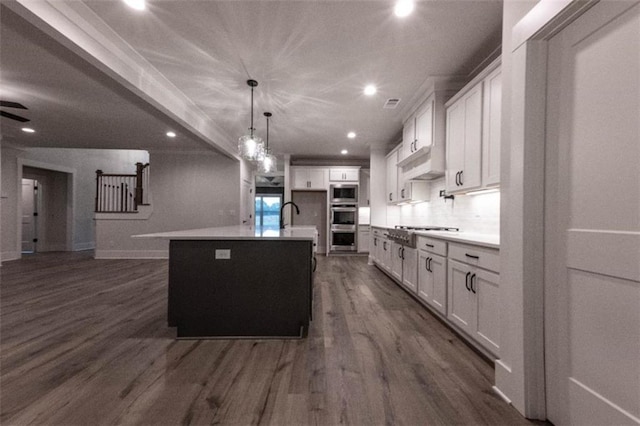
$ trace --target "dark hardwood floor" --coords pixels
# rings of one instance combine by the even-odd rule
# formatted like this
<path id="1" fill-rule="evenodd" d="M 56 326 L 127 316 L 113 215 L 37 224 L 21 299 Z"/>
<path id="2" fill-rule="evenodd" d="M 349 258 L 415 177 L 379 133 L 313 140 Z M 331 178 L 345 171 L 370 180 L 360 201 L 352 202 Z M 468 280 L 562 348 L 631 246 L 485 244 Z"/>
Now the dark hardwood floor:
<path id="1" fill-rule="evenodd" d="M 320 257 L 315 278 L 314 320 L 306 340 L 174 340 L 175 330 L 166 326 L 167 261 L 157 260 L 95 260 L 86 252 L 41 254 L 2 264 L 0 286 L 1 330 L 0 423 L 4 425 L 81 425 L 126 424 L 170 425 L 184 424 L 359 425 L 436 425 L 440 424 L 497 425 L 531 424 L 492 392 L 493 368 L 375 267 L 367 266 L 365 257 Z"/>

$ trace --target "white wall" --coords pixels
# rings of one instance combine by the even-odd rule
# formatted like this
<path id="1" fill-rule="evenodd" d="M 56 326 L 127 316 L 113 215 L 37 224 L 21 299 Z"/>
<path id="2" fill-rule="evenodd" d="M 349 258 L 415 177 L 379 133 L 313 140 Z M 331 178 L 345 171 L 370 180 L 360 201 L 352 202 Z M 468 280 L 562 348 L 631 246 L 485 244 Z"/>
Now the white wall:
<path id="1" fill-rule="evenodd" d="M 455 227 L 464 232 L 469 232 L 487 234 L 500 234 L 500 192 L 477 195 L 456 195 L 454 200 L 444 198 L 439 196 L 439 192 L 445 188 L 445 178 L 430 181 L 430 201 L 417 204 L 387 207 L 387 226 L 402 225 L 413 225 L 418 226 L 422 225 Z"/>
<path id="2" fill-rule="evenodd" d="M 96 221 L 96 258 L 168 258 L 168 242 L 163 240 L 133 239 L 131 235 L 179 230 L 221 226 L 238 225 L 240 218 L 240 208 L 241 168 L 239 162 L 213 153 L 201 153 L 150 152 L 150 189 L 152 213 L 148 220 L 127 220 L 117 219 Z"/>
<path id="3" fill-rule="evenodd" d="M 108 150 L 33 148 L 18 149 L 2 146 L 2 181 L 1 242 L 2 260 L 16 259 L 20 257 L 20 238 L 21 230 L 19 225 L 21 198 L 20 188 L 22 176 L 22 165 L 63 172 L 72 175 L 72 184 L 69 190 L 69 225 L 71 250 L 93 249 L 95 243 L 93 217 L 95 194 L 95 170 L 100 169 L 107 173 L 135 173 L 135 162 L 148 162 L 148 155 L 145 151 L 123 150 Z"/>
<path id="4" fill-rule="evenodd" d="M 526 407 L 524 364 L 525 357 L 523 339 L 524 328 L 523 319 L 524 304 L 522 287 L 523 263 L 523 245 L 522 241 L 523 215 L 521 198 L 523 181 L 522 158 L 512 161 L 512 152 L 520 156 L 521 147 L 512 147 L 510 136 L 512 135 L 512 120 L 513 53 L 512 38 L 512 27 L 525 16 L 537 2 L 536 0 L 513 1 L 508 0 L 503 3 L 502 78 L 501 172 L 501 272 L 500 276 L 501 320 L 501 359 L 496 365 L 496 386 L 513 404 L 523 414 L 528 411 Z"/>

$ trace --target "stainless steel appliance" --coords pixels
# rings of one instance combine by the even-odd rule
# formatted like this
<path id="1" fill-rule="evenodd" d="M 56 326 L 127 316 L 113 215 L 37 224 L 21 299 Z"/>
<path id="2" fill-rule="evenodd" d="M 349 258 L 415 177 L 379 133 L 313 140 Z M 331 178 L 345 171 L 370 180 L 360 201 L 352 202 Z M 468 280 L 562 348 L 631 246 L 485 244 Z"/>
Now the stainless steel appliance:
<path id="1" fill-rule="evenodd" d="M 357 251 L 357 232 L 358 210 L 357 206 L 353 204 L 332 204 L 330 208 L 330 252 L 348 252 Z"/>
<path id="2" fill-rule="evenodd" d="M 330 251 L 335 252 L 350 252 L 357 251 L 357 232 L 354 225 L 353 229 L 345 225 L 332 225 L 330 235 Z"/>
<path id="3" fill-rule="evenodd" d="M 460 228 L 432 226 L 408 226 L 396 225 L 394 229 L 389 229 L 387 232 L 387 237 L 391 240 L 395 242 L 412 248 L 416 248 L 416 236 L 415 231 L 459 231 Z"/>
<path id="4" fill-rule="evenodd" d="M 332 205 L 330 209 L 331 219 L 331 225 L 350 225 L 354 226 L 357 224 L 358 208 L 352 205 Z"/>
<path id="5" fill-rule="evenodd" d="M 330 187 L 329 202 L 332 204 L 340 203 L 357 205 L 358 201 L 358 184 L 331 184 Z"/>

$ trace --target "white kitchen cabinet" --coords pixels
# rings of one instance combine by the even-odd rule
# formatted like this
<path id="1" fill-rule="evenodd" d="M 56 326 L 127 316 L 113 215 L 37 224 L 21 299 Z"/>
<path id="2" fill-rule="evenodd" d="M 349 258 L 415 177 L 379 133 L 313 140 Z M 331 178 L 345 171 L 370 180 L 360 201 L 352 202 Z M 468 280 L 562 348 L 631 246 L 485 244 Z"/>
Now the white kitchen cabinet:
<path id="1" fill-rule="evenodd" d="M 429 201 L 430 197 L 430 187 L 428 181 L 415 181 L 405 180 L 399 188 L 398 201 L 400 202 L 407 201 L 411 201 L 415 202 L 420 201 Z"/>
<path id="2" fill-rule="evenodd" d="M 415 114 L 410 117 L 405 123 L 403 129 L 403 160 L 410 157 L 415 153 L 419 152 L 421 148 L 430 148 L 433 142 L 433 123 L 434 113 L 433 115 L 434 100 L 431 96 L 418 110 Z"/>
<path id="3" fill-rule="evenodd" d="M 417 266 L 418 256 L 418 250 L 414 248 L 406 247 L 402 247 L 402 282 L 404 286 L 412 292 L 415 293 L 417 292 L 418 284 Z"/>
<path id="4" fill-rule="evenodd" d="M 359 194 L 358 203 L 359 207 L 370 207 L 370 171 L 361 169 L 360 171 L 359 186 Z"/>
<path id="5" fill-rule="evenodd" d="M 368 253 L 370 250 L 370 229 L 369 225 L 358 225 L 358 253 Z"/>
<path id="6" fill-rule="evenodd" d="M 355 168 L 348 169 L 342 168 L 331 168 L 329 171 L 329 182 L 352 182 L 357 183 L 359 180 L 359 169 Z"/>
<path id="7" fill-rule="evenodd" d="M 384 236 L 381 241 L 382 243 L 382 248 L 380 258 L 381 262 L 380 263 L 387 272 L 391 274 L 392 264 L 392 251 L 393 247 L 392 246 L 393 242 L 389 240 Z"/>
<path id="8" fill-rule="evenodd" d="M 471 89 L 461 98 L 447 108 L 447 153 L 446 186 L 447 193 L 464 192 L 481 186 L 481 153 L 482 131 L 482 82 Z"/>
<path id="9" fill-rule="evenodd" d="M 328 190 L 328 185 L 327 178 L 328 170 L 324 168 L 291 167 L 292 175 L 292 182 L 291 186 L 293 190 Z"/>
<path id="10" fill-rule="evenodd" d="M 391 253 L 392 257 L 391 266 L 391 276 L 413 293 L 417 293 L 417 249 L 404 246 L 401 244 L 395 242 L 391 242 Z"/>
<path id="11" fill-rule="evenodd" d="M 446 257 L 447 249 L 447 243 L 442 241 L 424 237 L 418 237 L 419 258 L 418 263 L 418 296 L 430 306 L 443 315 L 447 314 L 447 261 Z"/>
<path id="12" fill-rule="evenodd" d="M 401 244 L 391 241 L 390 240 L 391 254 L 391 273 L 394 278 L 400 282 L 402 282 L 403 276 L 403 271 L 402 250 L 403 246 Z"/>
<path id="13" fill-rule="evenodd" d="M 399 153 L 402 147 L 401 145 L 392 150 L 387 156 L 386 159 L 386 189 L 387 195 L 386 199 L 388 204 L 394 203 L 398 202 L 398 168 L 397 166 Z"/>
<path id="14" fill-rule="evenodd" d="M 480 266 L 486 266 L 494 268 L 497 263 L 495 259 L 499 259 L 498 251 L 489 249 L 449 243 L 448 272 L 448 285 L 447 316 L 450 321 L 495 356 L 499 355 L 500 310 L 499 299 L 499 274 L 495 271 L 481 268 Z M 470 263 L 460 261 L 463 255 Z"/>
<path id="15" fill-rule="evenodd" d="M 501 70 L 499 67 L 484 79 L 483 131 L 482 150 L 482 187 L 489 187 L 499 185 L 500 181 L 500 155 L 501 135 L 502 85 Z"/>
<path id="16" fill-rule="evenodd" d="M 483 71 L 447 103 L 446 116 L 446 190 L 448 194 L 463 193 L 473 190 L 496 186 L 500 184 L 501 99 L 502 95 L 501 72 L 498 59 Z"/>

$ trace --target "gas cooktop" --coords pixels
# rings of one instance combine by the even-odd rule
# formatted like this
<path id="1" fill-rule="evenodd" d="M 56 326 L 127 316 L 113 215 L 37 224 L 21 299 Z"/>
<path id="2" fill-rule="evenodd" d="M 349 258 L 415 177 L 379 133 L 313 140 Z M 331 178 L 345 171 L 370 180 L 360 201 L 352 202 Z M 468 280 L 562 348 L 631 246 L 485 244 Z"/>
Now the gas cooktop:
<path id="1" fill-rule="evenodd" d="M 416 238 L 415 231 L 459 231 L 460 228 L 433 226 L 414 226 L 396 225 L 394 229 L 388 229 L 387 234 L 388 238 L 398 243 L 406 246 L 416 248 Z"/>
<path id="2" fill-rule="evenodd" d="M 450 227 L 430 226 L 416 226 L 400 225 L 396 225 L 395 228 L 396 229 L 411 231 L 459 231 L 459 228 Z"/>

